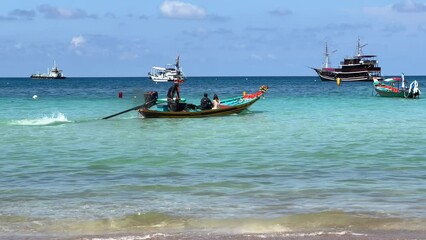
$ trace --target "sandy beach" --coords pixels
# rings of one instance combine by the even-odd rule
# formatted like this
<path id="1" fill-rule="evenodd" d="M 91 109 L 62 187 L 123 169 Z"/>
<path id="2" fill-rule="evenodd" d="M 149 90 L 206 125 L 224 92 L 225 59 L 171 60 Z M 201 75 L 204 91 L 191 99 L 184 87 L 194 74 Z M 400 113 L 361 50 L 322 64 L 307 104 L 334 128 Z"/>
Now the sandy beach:
<path id="1" fill-rule="evenodd" d="M 26 236 L 6 235 L 0 236 L 0 239 L 21 240 L 45 240 L 49 239 L 62 240 L 184 240 L 258 240 L 262 239 L 269 240 L 421 240 L 426 239 L 426 232 L 415 232 L 393 231 L 391 232 L 374 232 L 364 233 L 342 232 L 326 232 L 304 233 L 259 233 L 231 234 L 223 233 L 201 232 L 189 232 L 167 233 L 151 233 L 147 234 L 137 233 L 121 234 L 98 235 L 70 236 L 66 237 L 57 235 L 39 236 L 41 235 L 24 235 Z"/>

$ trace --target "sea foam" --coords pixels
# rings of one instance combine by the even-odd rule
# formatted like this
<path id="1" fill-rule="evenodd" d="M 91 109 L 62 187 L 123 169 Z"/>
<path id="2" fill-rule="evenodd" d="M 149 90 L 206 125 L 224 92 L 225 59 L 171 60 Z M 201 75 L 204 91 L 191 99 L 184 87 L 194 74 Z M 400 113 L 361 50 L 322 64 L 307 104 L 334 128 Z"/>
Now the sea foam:
<path id="1" fill-rule="evenodd" d="M 40 118 L 16 120 L 12 121 L 12 125 L 32 126 L 54 125 L 55 125 L 72 122 L 68 120 L 64 114 L 59 112 L 60 113 L 54 113 L 53 112 L 51 116 L 44 116 Z"/>

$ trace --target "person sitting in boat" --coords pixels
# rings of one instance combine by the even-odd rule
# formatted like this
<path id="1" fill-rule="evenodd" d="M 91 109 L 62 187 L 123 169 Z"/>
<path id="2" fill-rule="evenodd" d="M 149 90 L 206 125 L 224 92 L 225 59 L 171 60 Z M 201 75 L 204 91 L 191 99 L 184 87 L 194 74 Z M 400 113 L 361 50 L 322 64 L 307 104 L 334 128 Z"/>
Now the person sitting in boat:
<path id="1" fill-rule="evenodd" d="M 213 99 L 213 105 L 212 109 L 219 109 L 220 107 L 220 101 L 217 95 L 218 94 L 214 94 Z"/>
<path id="2" fill-rule="evenodd" d="M 180 97 L 179 90 L 179 83 L 175 82 L 169 89 L 167 95 L 167 99 L 169 110 L 170 111 L 176 111 L 178 110 Z M 176 93 L 176 98 L 175 96 Z"/>
<path id="3" fill-rule="evenodd" d="M 200 105 L 200 109 L 203 110 L 208 110 L 212 109 L 213 105 L 213 104 L 209 98 L 208 99 L 208 94 L 206 93 L 204 93 L 204 97 L 201 100 Z"/>

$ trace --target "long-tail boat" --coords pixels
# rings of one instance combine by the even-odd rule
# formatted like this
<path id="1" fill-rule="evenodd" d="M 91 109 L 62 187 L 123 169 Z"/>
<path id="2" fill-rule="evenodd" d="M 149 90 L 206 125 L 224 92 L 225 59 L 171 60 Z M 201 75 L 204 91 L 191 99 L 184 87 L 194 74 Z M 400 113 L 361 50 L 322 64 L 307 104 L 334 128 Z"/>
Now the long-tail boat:
<path id="1" fill-rule="evenodd" d="M 419 97 L 421 93 L 419 85 L 417 80 L 412 81 L 409 85 L 405 78 L 403 73 L 400 78 L 398 77 L 388 78 L 381 81 L 374 78 L 373 86 L 377 94 L 383 97 L 390 97 L 411 98 L 415 98 Z"/>
<path id="2" fill-rule="evenodd" d="M 203 110 L 197 105 L 184 102 L 185 103 L 180 102 L 179 111 L 171 111 L 167 102 L 162 101 L 157 104 L 157 99 L 155 98 L 159 95 L 155 92 L 151 92 L 153 97 L 154 98 L 146 98 L 144 106 L 136 110 L 145 118 L 195 118 L 217 116 L 222 116 L 232 114 L 236 114 L 241 113 L 261 98 L 268 89 L 269 88 L 263 84 L 257 92 L 250 94 L 244 94 L 241 96 L 220 101 L 220 107 L 216 109 Z"/>

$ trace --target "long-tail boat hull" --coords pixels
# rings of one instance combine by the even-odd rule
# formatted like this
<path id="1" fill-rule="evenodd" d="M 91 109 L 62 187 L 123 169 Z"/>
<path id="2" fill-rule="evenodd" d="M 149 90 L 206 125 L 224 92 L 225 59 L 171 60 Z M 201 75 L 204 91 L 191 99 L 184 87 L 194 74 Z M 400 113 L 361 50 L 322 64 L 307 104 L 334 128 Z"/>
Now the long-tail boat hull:
<path id="1" fill-rule="evenodd" d="M 260 96 L 245 102 L 244 103 L 232 106 L 223 106 L 218 109 L 205 110 L 185 111 L 179 111 L 173 112 L 175 111 L 154 110 L 141 108 L 138 111 L 143 117 L 148 118 L 198 118 L 202 117 L 221 116 L 240 113 L 245 110 L 250 106 L 260 99 Z"/>
<path id="2" fill-rule="evenodd" d="M 182 103 L 183 109 L 182 111 L 170 111 L 168 107 L 167 103 L 158 104 L 147 107 L 143 107 L 137 110 L 144 118 L 197 118 L 206 117 L 221 116 L 240 113 L 249 108 L 253 104 L 259 100 L 268 89 L 267 86 L 262 86 L 258 92 L 252 94 L 244 95 L 239 97 L 228 99 L 221 101 L 220 108 L 216 109 L 205 110 L 201 110 L 197 105 L 191 104 Z"/>

